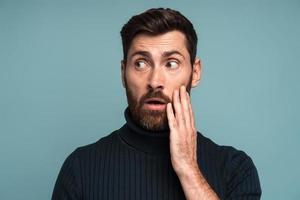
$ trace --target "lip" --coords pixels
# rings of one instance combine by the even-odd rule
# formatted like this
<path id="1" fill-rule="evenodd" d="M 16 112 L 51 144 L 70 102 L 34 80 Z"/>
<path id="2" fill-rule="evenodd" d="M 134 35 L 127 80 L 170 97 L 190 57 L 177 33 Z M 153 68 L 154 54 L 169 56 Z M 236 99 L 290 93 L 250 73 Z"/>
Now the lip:
<path id="1" fill-rule="evenodd" d="M 150 104 L 150 102 L 159 102 L 161 104 L 166 104 L 166 101 L 164 99 L 158 98 L 148 98 L 150 99 L 146 99 L 145 102 L 145 103 Z"/>
<path id="2" fill-rule="evenodd" d="M 149 110 L 164 110 L 166 109 L 166 105 L 167 103 L 164 99 L 158 98 L 148 98 L 150 99 L 146 99 L 144 105 L 143 104 L 144 109 Z M 157 103 L 150 103 L 152 102 L 159 102 Z"/>

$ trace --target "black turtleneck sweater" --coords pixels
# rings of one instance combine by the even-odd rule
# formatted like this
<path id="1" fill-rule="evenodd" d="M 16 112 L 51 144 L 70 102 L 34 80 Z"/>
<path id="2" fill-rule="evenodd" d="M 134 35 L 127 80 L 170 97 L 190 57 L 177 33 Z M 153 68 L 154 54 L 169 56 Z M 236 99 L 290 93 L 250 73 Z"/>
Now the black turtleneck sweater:
<path id="1" fill-rule="evenodd" d="M 65 161 L 58 176 L 51 200 L 164 200 L 174 200 L 185 199 L 185 197 L 178 178 L 172 167 L 170 157 L 168 131 L 160 132 L 148 132 L 134 124 L 127 110 L 125 112 L 125 116 L 127 123 L 121 128 L 113 132 L 95 143 L 76 149 Z M 257 171 L 250 157 L 243 152 L 227 146 L 220 146 L 216 144 L 209 139 L 198 133 L 197 140 L 197 151 L 199 168 L 209 184 L 221 199 L 242 199 L 253 200 L 260 199 L 261 191 Z"/>

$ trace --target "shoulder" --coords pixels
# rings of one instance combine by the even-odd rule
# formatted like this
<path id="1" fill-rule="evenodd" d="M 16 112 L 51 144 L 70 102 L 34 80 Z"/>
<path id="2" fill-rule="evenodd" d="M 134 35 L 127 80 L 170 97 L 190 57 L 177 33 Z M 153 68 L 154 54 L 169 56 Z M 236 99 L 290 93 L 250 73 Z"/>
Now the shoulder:
<path id="1" fill-rule="evenodd" d="M 93 143 L 87 145 L 81 146 L 75 149 L 70 155 L 72 158 L 72 156 L 76 157 L 80 160 L 86 158 L 92 154 L 98 154 L 110 147 L 118 140 L 118 130 L 116 130 L 105 136 L 101 138 L 97 141 Z"/>
<path id="2" fill-rule="evenodd" d="M 244 152 L 245 151 L 239 150 L 231 146 L 220 145 L 215 143 L 215 142 L 198 132 L 198 154 L 204 158 L 205 160 L 209 159 L 213 162 L 215 162 L 221 167 L 228 173 L 232 173 L 237 171 L 238 170 L 247 170 L 251 169 L 256 171 L 255 165 L 249 155 Z"/>
<path id="3" fill-rule="evenodd" d="M 257 170 L 250 156 L 243 151 L 230 146 L 219 145 L 214 142 L 210 139 L 204 136 L 200 133 L 198 133 L 198 144 L 199 152 L 202 162 L 206 164 L 209 162 L 222 178 L 223 182 L 226 186 L 227 196 L 236 197 L 240 194 L 250 195 L 251 194 L 256 197 L 260 196 L 261 192 L 260 184 L 258 175 Z"/>
<path id="4" fill-rule="evenodd" d="M 74 151 L 69 154 L 65 160 L 61 169 L 61 173 L 63 174 L 66 172 L 73 172 L 74 177 L 75 176 L 79 175 L 86 169 L 98 162 L 102 160 L 103 156 L 107 157 L 107 155 L 110 150 L 110 149 L 117 139 L 118 135 L 116 130 L 108 135 L 100 139 L 96 142 L 83 146 L 76 148 Z"/>
<path id="5" fill-rule="evenodd" d="M 216 143 L 210 139 L 204 136 L 200 133 L 198 131 L 198 135 L 197 140 L 198 144 L 199 154 L 209 154 L 209 156 L 214 158 L 220 161 L 220 159 L 224 161 L 236 163 L 239 163 L 244 160 L 251 160 L 251 159 L 244 151 L 240 150 L 237 149 L 231 146 L 221 145 L 220 145 Z"/>
<path id="6" fill-rule="evenodd" d="M 93 166 L 100 161 L 101 157 L 101 153 L 106 147 L 111 145 L 116 139 L 117 135 L 117 131 L 113 132 L 94 143 L 80 147 L 74 150 L 65 160 L 62 166 L 57 179 L 55 185 L 52 196 L 52 199 L 65 199 L 66 195 L 72 199 L 79 199 L 82 195 L 81 190 L 82 192 L 82 187 L 85 181 L 91 177 L 86 176 L 87 172 Z M 81 177 L 85 175 L 84 178 Z"/>

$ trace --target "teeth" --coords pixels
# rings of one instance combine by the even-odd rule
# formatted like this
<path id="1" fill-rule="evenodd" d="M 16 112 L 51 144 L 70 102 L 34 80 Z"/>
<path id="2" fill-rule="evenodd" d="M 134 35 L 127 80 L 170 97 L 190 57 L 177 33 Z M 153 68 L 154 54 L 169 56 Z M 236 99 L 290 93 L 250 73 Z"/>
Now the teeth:
<path id="1" fill-rule="evenodd" d="M 152 104 L 164 104 L 162 102 L 156 101 L 150 101 L 147 103 Z"/>

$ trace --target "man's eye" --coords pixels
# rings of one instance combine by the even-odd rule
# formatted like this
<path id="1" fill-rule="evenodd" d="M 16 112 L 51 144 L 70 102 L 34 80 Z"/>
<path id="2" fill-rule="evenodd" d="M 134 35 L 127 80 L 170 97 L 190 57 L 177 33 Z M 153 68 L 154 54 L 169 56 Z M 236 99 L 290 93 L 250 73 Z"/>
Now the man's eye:
<path id="1" fill-rule="evenodd" d="M 168 61 L 166 65 L 167 67 L 171 69 L 175 69 L 179 67 L 179 63 L 175 61 Z"/>
<path id="2" fill-rule="evenodd" d="M 135 63 L 135 67 L 139 69 L 145 69 L 147 64 L 146 63 L 145 61 L 141 60 L 140 61 L 136 61 Z"/>

